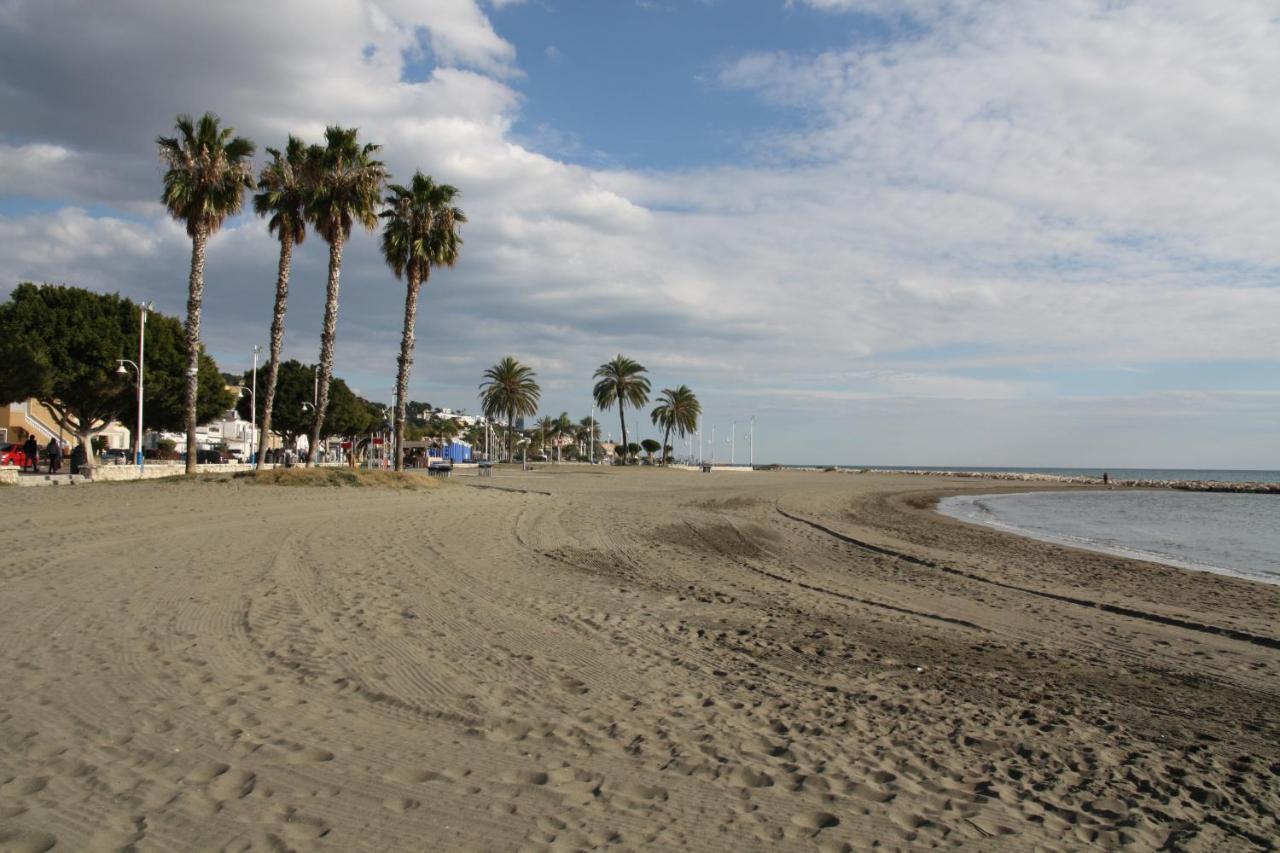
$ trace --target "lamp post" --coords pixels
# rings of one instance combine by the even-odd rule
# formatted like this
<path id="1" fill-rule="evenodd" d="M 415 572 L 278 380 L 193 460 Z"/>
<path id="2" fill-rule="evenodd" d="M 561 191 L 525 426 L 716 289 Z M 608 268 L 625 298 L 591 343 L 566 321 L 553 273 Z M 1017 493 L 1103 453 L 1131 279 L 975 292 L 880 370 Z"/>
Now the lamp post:
<path id="1" fill-rule="evenodd" d="M 588 434 L 589 456 L 589 463 L 594 465 L 594 415 L 595 407 L 593 402 L 591 407 L 590 420 L 590 425 Z"/>
<path id="2" fill-rule="evenodd" d="M 256 429 L 256 380 L 257 376 L 258 360 L 261 349 L 261 345 L 255 345 L 253 363 L 251 393 L 251 438 L 252 444 L 250 458 L 250 464 L 256 464 L 256 458 L 258 450 L 258 439 Z"/>
<path id="3" fill-rule="evenodd" d="M 145 349 L 145 327 L 148 313 L 153 307 L 152 302 L 145 302 L 140 305 L 139 354 L 137 363 L 124 359 L 118 359 L 117 374 L 127 375 L 125 364 L 132 366 L 137 374 L 137 427 L 135 435 L 135 461 L 141 472 L 144 464 L 142 441 L 144 394 L 144 378 L 143 369 Z"/>
<path id="4" fill-rule="evenodd" d="M 137 424 L 134 437 L 135 461 L 141 472 L 142 464 L 141 439 L 142 431 L 143 393 L 142 373 L 138 364 L 128 359 L 119 359 L 116 373 L 120 375 L 127 375 L 128 371 L 124 365 L 128 365 L 133 368 L 138 377 L 137 390 L 138 413 L 137 418 Z"/>

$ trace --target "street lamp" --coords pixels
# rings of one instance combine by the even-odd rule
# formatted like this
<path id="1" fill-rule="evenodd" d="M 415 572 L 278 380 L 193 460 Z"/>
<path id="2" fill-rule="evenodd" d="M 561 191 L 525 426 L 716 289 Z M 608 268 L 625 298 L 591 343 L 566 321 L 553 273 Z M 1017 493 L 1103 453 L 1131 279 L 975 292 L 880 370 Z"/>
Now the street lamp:
<path id="1" fill-rule="evenodd" d="M 126 364 L 134 368 L 137 375 L 137 426 L 135 434 L 135 460 L 141 473 L 144 462 L 142 443 L 144 393 L 144 378 L 143 369 L 145 349 L 145 328 L 148 311 L 154 306 L 149 302 L 144 302 L 140 306 L 139 355 L 137 363 L 127 359 L 118 359 L 117 374 L 127 375 Z"/>
<path id="2" fill-rule="evenodd" d="M 254 345 L 254 351 L 251 393 L 251 438 L 252 444 L 251 448 L 250 463 L 255 465 L 258 452 L 258 438 L 256 430 L 256 383 L 258 363 L 258 359 L 261 349 L 261 345 Z"/>

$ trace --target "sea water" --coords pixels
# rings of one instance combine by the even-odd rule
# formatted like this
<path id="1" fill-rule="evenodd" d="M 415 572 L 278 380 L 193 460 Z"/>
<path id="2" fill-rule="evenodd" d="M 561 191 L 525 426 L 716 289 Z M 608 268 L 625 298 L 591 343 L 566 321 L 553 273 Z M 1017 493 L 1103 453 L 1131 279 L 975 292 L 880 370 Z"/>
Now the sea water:
<path id="1" fill-rule="evenodd" d="M 1043 474 L 1064 477 L 1088 477 L 1100 479 L 1105 471 L 1112 480 L 1184 481 L 1210 481 L 1240 483 L 1280 483 L 1280 471 L 1270 470 L 1197 469 L 1091 468 L 1011 467 L 892 466 L 868 465 L 864 466 L 836 466 L 855 469 L 869 468 L 886 471 L 916 471 L 921 470 L 945 472 L 1008 473 L 1024 473 Z"/>
<path id="2" fill-rule="evenodd" d="M 990 526 L 1050 542 L 1187 568 L 1233 575 L 1280 585 L 1280 499 L 1279 495 L 1194 492 L 1168 490 L 1045 492 L 994 495 L 965 495 L 940 500 L 939 511 L 954 518 Z"/>

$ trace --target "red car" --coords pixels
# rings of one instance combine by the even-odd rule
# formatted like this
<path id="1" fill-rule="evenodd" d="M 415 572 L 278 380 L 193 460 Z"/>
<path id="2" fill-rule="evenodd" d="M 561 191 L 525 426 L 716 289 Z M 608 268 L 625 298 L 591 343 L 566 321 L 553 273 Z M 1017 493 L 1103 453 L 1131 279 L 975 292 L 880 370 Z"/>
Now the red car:
<path id="1" fill-rule="evenodd" d="M 21 468 L 26 466 L 28 462 L 27 456 L 21 444 L 15 443 L 0 444 L 0 465 L 13 465 Z"/>

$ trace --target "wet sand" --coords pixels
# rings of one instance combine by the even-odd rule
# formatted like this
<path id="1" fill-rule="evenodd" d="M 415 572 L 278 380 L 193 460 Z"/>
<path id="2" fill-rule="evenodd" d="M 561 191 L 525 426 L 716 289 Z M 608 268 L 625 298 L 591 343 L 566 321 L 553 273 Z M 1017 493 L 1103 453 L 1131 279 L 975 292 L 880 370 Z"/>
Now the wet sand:
<path id="1" fill-rule="evenodd" d="M 954 848 L 976 850 L 1252 850 L 1280 838 L 1280 588 L 1039 543 L 941 517 L 929 510 L 937 494 L 1021 489 L 1006 483 L 885 475 L 795 472 L 712 474 L 546 467 L 535 475 L 466 479 L 426 492 L 165 482 L 0 491 L 6 522 L 0 536 L 0 850 L 204 850 L 575 849 L 810 850 Z"/>

